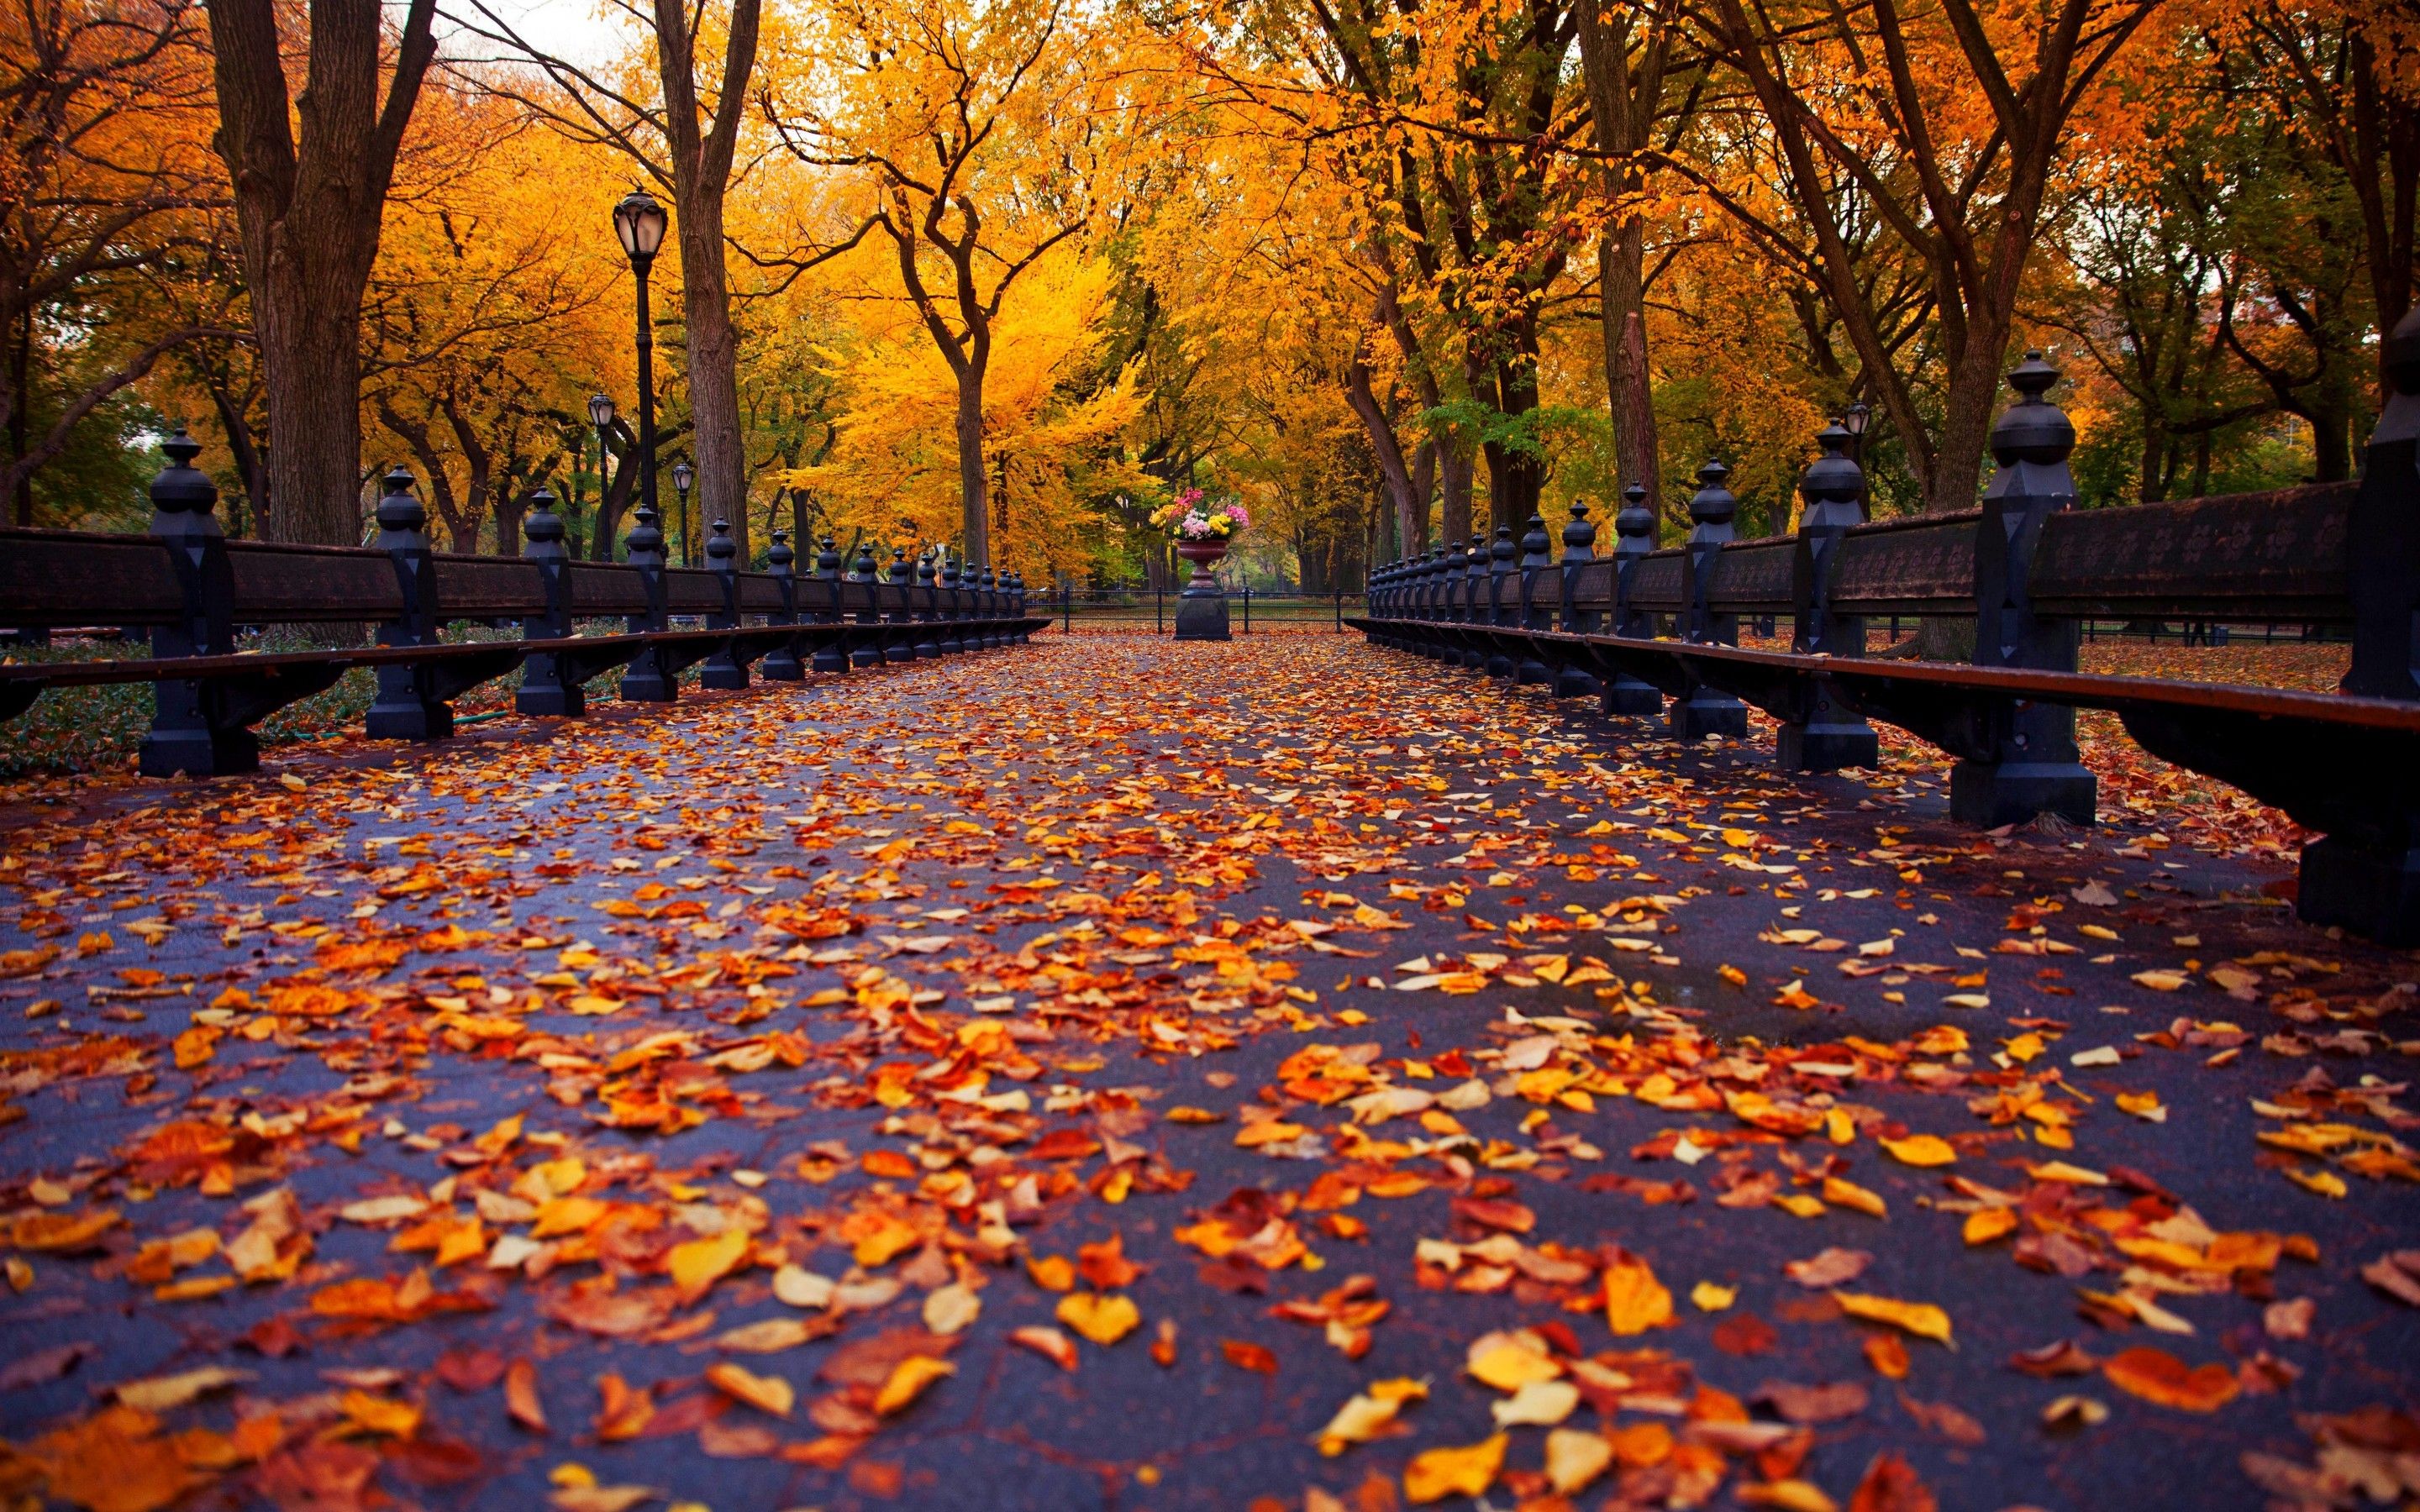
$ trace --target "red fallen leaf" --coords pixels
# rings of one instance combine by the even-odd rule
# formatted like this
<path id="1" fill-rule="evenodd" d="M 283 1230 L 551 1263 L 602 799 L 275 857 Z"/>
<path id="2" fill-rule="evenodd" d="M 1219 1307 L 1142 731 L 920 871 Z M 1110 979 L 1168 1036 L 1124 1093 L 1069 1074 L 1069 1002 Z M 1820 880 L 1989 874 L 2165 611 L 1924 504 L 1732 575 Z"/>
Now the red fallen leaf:
<path id="1" fill-rule="evenodd" d="M 1576 1334 L 1569 1324 L 1559 1319 L 1549 1319 L 1529 1325 L 1529 1331 L 1543 1337 L 1554 1350 L 1567 1357 L 1576 1357 L 1586 1352 L 1583 1348 Z"/>
<path id="2" fill-rule="evenodd" d="M 1268 1288 L 1268 1277 L 1264 1269 L 1232 1255 L 1219 1259 L 1204 1261 L 1198 1268 L 1199 1278 L 1202 1283 L 1218 1290 L 1233 1294 L 1264 1295 Z"/>
<path id="3" fill-rule="evenodd" d="M 1977 1447 L 1987 1442 L 1986 1430 L 1977 1419 L 1950 1402 L 1927 1403 L 1915 1399 L 1902 1390 L 1897 1394 L 1900 1407 L 1925 1427 L 1963 1447 Z"/>
<path id="4" fill-rule="evenodd" d="M 394 1443 L 387 1450 L 387 1459 L 406 1480 L 424 1487 L 438 1488 L 459 1485 L 480 1478 L 487 1471 L 486 1459 L 477 1448 L 459 1441 L 423 1434 Z"/>
<path id="5" fill-rule="evenodd" d="M 860 1460 L 850 1465 L 847 1477 L 850 1487 L 863 1494 L 882 1499 L 896 1498 L 904 1483 L 904 1467 L 896 1462 Z"/>
<path id="6" fill-rule="evenodd" d="M 0 1391 L 15 1390 L 54 1381 L 74 1369 L 83 1359 L 97 1352 L 96 1345 L 81 1341 L 41 1350 L 20 1358 L 0 1370 Z"/>
<path id="7" fill-rule="evenodd" d="M 1536 1226 L 1535 1212 L 1525 1205 L 1513 1200 L 1461 1196 L 1451 1200 L 1450 1209 L 1455 1216 L 1481 1227 L 1519 1234 L 1529 1233 Z"/>
<path id="8" fill-rule="evenodd" d="M 548 1432 L 548 1424 L 538 1389 L 536 1374 L 533 1363 L 525 1358 L 511 1362 L 504 1373 L 505 1401 L 508 1414 L 515 1423 L 531 1431 L 542 1434 Z"/>
<path id="9" fill-rule="evenodd" d="M 282 1358 L 302 1347 L 302 1339 L 290 1321 L 283 1315 L 274 1315 L 258 1321 L 240 1340 L 244 1346 L 268 1358 Z"/>
<path id="10" fill-rule="evenodd" d="M 1848 1512 L 1937 1512 L 1937 1500 L 1901 1456 L 1887 1452 L 1875 1456 L 1852 1495 Z"/>
<path id="11" fill-rule="evenodd" d="M 1228 1362 L 1243 1369 L 1272 1376 L 1279 1372 L 1279 1362 L 1273 1352 L 1263 1346 L 1244 1341 L 1222 1339 L 1219 1347 Z"/>
<path id="12" fill-rule="evenodd" d="M 2188 1412 L 2208 1413 L 2234 1399 L 2242 1388 L 2232 1369 L 2213 1362 L 2188 1367 L 2181 1360 L 2164 1350 L 2146 1346 L 2130 1349 L 2103 1362 L 2102 1372 L 2114 1384 L 2145 1400 Z"/>
<path id="13" fill-rule="evenodd" d="M 1832 1382 L 1817 1386 L 1770 1381 L 1760 1386 L 1751 1400 L 1770 1405 L 1777 1415 L 1795 1425 L 1818 1425 L 1839 1421 L 1860 1414 L 1869 1403 L 1868 1388 L 1855 1381 Z"/>
<path id="14" fill-rule="evenodd" d="M 1102 1147 L 1091 1134 L 1078 1129 L 1061 1129 L 1053 1131 L 1035 1142 L 1028 1152 L 1031 1158 L 1040 1161 L 1079 1160 L 1098 1153 Z"/>
<path id="15" fill-rule="evenodd" d="M 252 1482 L 256 1490 L 282 1512 L 369 1512 L 368 1497 L 375 1495 L 372 1482 L 380 1462 L 376 1453 L 357 1443 L 330 1440 L 308 1442 L 276 1455 L 260 1466 Z"/>
<path id="16" fill-rule="evenodd" d="M 434 1374 L 453 1390 L 466 1394 L 483 1391 L 495 1384 L 504 1374 L 507 1361 L 501 1351 L 488 1348 L 450 1350 L 441 1354 L 434 1362 Z"/>
<path id="17" fill-rule="evenodd" d="M 2061 1339 L 2035 1349 L 2014 1352 L 2007 1362 L 2010 1368 L 2043 1380 L 2089 1373 L 2097 1364 L 2096 1358 L 2071 1341 Z"/>
<path id="18" fill-rule="evenodd" d="M 1106 1291 L 1124 1288 L 1143 1273 L 1144 1268 L 1127 1259 L 1124 1255 L 1122 1234 L 1113 1232 L 1107 1241 L 1098 1243 L 1082 1245 L 1078 1249 L 1078 1268 L 1086 1280 L 1097 1289 Z"/>
<path id="19" fill-rule="evenodd" d="M 914 1354 L 946 1359 L 957 1341 L 915 1325 L 891 1329 L 844 1343 L 825 1360 L 816 1374 L 833 1385 L 860 1385 L 876 1390 L 885 1383 L 900 1362 Z"/>
<path id="20" fill-rule="evenodd" d="M 1177 1326 L 1173 1319 L 1163 1317 L 1158 1322 L 1156 1335 L 1148 1350 L 1151 1357 L 1161 1368 L 1171 1368 L 1175 1365 L 1177 1357 Z"/>
<path id="21" fill-rule="evenodd" d="M 1731 1315 L 1716 1325 L 1713 1332 L 1713 1342 L 1718 1350 L 1732 1355 L 1745 1357 L 1764 1353 L 1775 1348 L 1778 1338 L 1777 1332 L 1755 1314 L 1743 1311 Z"/>
<path id="22" fill-rule="evenodd" d="M 687 1435 L 721 1414 L 729 1406 L 728 1399 L 716 1393 L 693 1392 L 655 1408 L 636 1436 L 642 1439 L 657 1439 Z"/>

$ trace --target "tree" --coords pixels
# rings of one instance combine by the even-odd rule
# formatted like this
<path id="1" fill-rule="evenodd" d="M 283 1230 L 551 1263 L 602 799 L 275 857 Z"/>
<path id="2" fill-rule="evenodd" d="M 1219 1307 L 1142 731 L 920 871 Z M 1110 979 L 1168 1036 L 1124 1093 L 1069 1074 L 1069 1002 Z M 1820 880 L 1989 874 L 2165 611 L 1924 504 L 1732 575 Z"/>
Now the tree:
<path id="1" fill-rule="evenodd" d="M 1744 0 L 1705 0 L 1692 10 L 1709 43 L 1752 93 L 1782 162 L 1789 207 L 1813 243 L 1806 252 L 1743 187 L 1699 166 L 1683 165 L 1711 201 L 1753 224 L 1769 247 L 1793 259 L 1832 306 L 1933 511 L 1968 507 L 1974 502 L 2026 268 L 2068 138 L 2069 118 L 2161 0 L 2055 0 L 2031 16 L 1982 15 L 1969 0 L 1943 0 L 1938 11 L 1904 12 L 1899 0 L 1875 0 L 1859 11 L 1805 0 L 1749 10 Z M 1885 317 L 1875 306 L 1846 222 L 1865 212 L 1927 272 L 1943 376 L 1936 427 L 1919 409 L 1912 375 L 1895 359 Z"/>
<path id="2" fill-rule="evenodd" d="M 853 174 L 870 208 L 859 234 L 877 227 L 892 248 L 904 297 L 956 381 L 955 427 L 963 550 L 977 564 L 989 563 L 994 532 L 984 422 L 997 322 L 1010 291 L 1056 247 L 1088 229 L 1094 213 L 1100 155 L 1086 54 L 1105 41 L 1061 0 L 1012 0 L 986 7 L 959 0 L 835 6 L 793 100 L 767 93 L 768 116 L 788 150 L 802 163 Z"/>
<path id="3" fill-rule="evenodd" d="M 163 356 L 202 337 L 228 334 L 222 322 L 184 317 L 156 299 L 146 281 L 203 243 L 200 227 L 225 192 L 206 144 L 208 62 L 192 11 L 175 0 L 96 4 L 84 0 L 25 0 L 0 18 L 0 426 L 8 449 L 0 463 L 0 490 L 20 527 L 34 525 L 38 471 L 67 455 L 79 428 L 147 377 Z"/>
<path id="4" fill-rule="evenodd" d="M 672 195 L 699 502 L 709 517 L 727 517 L 742 560 L 750 556 L 747 501 L 749 472 L 739 394 L 740 335 L 732 315 L 733 296 L 726 258 L 726 208 L 759 46 L 762 0 L 732 0 L 723 23 L 721 70 L 709 79 L 699 68 L 699 51 L 707 37 L 706 7 L 682 0 L 657 0 L 644 12 L 633 3 L 618 7 L 643 23 L 653 37 L 654 79 L 609 77 L 537 49 L 482 0 L 473 0 L 480 19 L 473 34 L 506 46 L 535 69 L 544 85 L 501 73 L 483 74 L 482 83 L 577 141 L 615 151 Z"/>
<path id="5" fill-rule="evenodd" d="M 360 538 L 361 302 L 379 250 L 382 218 L 399 151 L 435 48 L 431 32 L 434 0 L 410 0 L 389 69 L 382 58 L 381 8 L 372 0 L 309 0 L 305 38 L 288 39 L 275 0 L 207 0 L 221 121 L 215 142 L 232 184 L 254 332 L 262 353 L 271 439 L 268 536 L 285 541 L 353 544 Z M 289 42 L 305 54 L 305 84 L 300 97 L 290 94 L 286 61 Z"/>

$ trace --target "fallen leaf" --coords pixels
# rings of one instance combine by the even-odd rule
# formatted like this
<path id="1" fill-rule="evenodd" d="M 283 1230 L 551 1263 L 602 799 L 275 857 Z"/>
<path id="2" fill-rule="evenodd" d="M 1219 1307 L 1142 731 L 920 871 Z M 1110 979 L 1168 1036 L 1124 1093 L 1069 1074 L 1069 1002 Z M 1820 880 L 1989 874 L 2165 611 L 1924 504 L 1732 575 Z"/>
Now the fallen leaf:
<path id="1" fill-rule="evenodd" d="M 1140 1311 L 1131 1299 L 1124 1295 L 1078 1292 L 1063 1297 L 1055 1311 L 1058 1319 L 1095 1345 L 1105 1347 L 1113 1345 L 1141 1324 Z"/>
<path id="2" fill-rule="evenodd" d="M 1424 1504 L 1455 1496 L 1477 1497 L 1489 1489 L 1501 1467 L 1509 1442 L 1507 1435 L 1500 1432 L 1475 1445 L 1430 1449 L 1413 1458 L 1404 1472 L 1404 1493 L 1411 1504 Z"/>
<path id="3" fill-rule="evenodd" d="M 2213 1362 L 2192 1367 L 2164 1350 L 2139 1345 L 2104 1360 L 2102 1372 L 2114 1384 L 2134 1396 L 2156 1404 L 2198 1413 L 2211 1412 L 2236 1398 L 2242 1388 L 2234 1370 Z"/>

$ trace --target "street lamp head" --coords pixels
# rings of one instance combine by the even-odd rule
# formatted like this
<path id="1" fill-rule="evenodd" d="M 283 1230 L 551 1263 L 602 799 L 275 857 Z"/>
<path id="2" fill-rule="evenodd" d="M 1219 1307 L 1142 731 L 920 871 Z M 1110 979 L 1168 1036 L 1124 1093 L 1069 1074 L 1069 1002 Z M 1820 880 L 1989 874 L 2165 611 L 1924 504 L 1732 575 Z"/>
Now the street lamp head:
<path id="1" fill-rule="evenodd" d="M 658 255 L 668 224 L 668 216 L 662 205 L 642 188 L 636 188 L 614 206 L 613 215 L 614 229 L 623 250 L 634 266 L 643 269 Z"/>
<path id="2" fill-rule="evenodd" d="M 586 410 L 593 427 L 603 431 L 613 424 L 616 411 L 615 402 L 609 394 L 600 392 L 592 395 L 587 402 Z"/>
<path id="3" fill-rule="evenodd" d="M 1867 431 L 1870 417 L 1870 407 L 1862 399 L 1849 406 L 1841 422 L 1843 427 L 1852 438 L 1860 437 Z"/>
<path id="4" fill-rule="evenodd" d="M 694 474 L 693 470 L 690 463 L 684 460 L 675 464 L 671 470 L 675 487 L 685 498 L 690 488 Z"/>

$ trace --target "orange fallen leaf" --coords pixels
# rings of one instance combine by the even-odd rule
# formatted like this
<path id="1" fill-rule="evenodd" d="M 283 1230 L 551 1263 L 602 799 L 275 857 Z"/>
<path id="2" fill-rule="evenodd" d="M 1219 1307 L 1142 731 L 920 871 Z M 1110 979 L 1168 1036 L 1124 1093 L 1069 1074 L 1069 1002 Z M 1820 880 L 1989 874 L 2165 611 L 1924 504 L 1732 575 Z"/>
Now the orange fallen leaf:
<path id="1" fill-rule="evenodd" d="M 542 1434 L 548 1432 L 548 1424 L 539 1394 L 535 1369 L 532 1362 L 525 1358 L 513 1361 L 506 1369 L 504 1378 L 504 1390 L 508 1415 L 515 1423 L 531 1431 Z"/>
<path id="2" fill-rule="evenodd" d="M 1038 1353 L 1070 1372 L 1078 1369 L 1078 1356 L 1073 1341 L 1058 1329 L 1039 1325 L 1017 1328 L 1010 1335 L 1011 1342 Z"/>
<path id="3" fill-rule="evenodd" d="M 1229 1363 L 1246 1370 L 1274 1376 L 1279 1372 L 1279 1362 L 1273 1352 L 1264 1347 L 1245 1341 L 1222 1339 L 1220 1343 L 1221 1351 Z"/>
<path id="4" fill-rule="evenodd" d="M 914 1353 L 899 1361 L 877 1392 L 873 1406 L 877 1416 L 890 1416 L 908 1407 L 933 1383 L 955 1373 L 955 1365 L 948 1361 Z"/>
<path id="5" fill-rule="evenodd" d="M 787 1380 L 777 1376 L 758 1375 L 730 1362 L 718 1362 L 704 1372 L 705 1379 L 709 1384 L 735 1399 L 776 1417 L 788 1418 L 795 1404 L 795 1389 Z"/>
<path id="6" fill-rule="evenodd" d="M 1406 1498 L 1417 1505 L 1456 1496 L 1476 1497 L 1487 1491 L 1500 1470 L 1509 1442 L 1506 1434 L 1500 1432 L 1475 1445 L 1434 1448 L 1416 1456 L 1404 1469 L 1404 1483 Z"/>
<path id="7" fill-rule="evenodd" d="M 2242 1388 L 2235 1372 L 2215 1362 L 2191 1367 L 2164 1350 L 2145 1346 L 2124 1350 L 2102 1363 L 2103 1373 L 2115 1385 L 2143 1399 L 2182 1411 L 2208 1413 L 2236 1398 Z"/>
<path id="8" fill-rule="evenodd" d="M 1911 1303 L 1881 1296 L 1835 1290 L 1830 1294 L 1845 1313 L 1863 1319 L 1885 1323 L 1920 1337 L 1952 1346 L 1952 1321 L 1945 1310 L 1932 1304 Z"/>
<path id="9" fill-rule="evenodd" d="M 1669 1290 L 1657 1279 L 1647 1262 L 1623 1251 L 1617 1251 L 1615 1259 L 1606 1268 L 1604 1277 L 1604 1295 L 1608 1327 L 1618 1336 L 1634 1336 L 1652 1328 L 1669 1326 L 1675 1321 L 1672 1299 Z"/>

